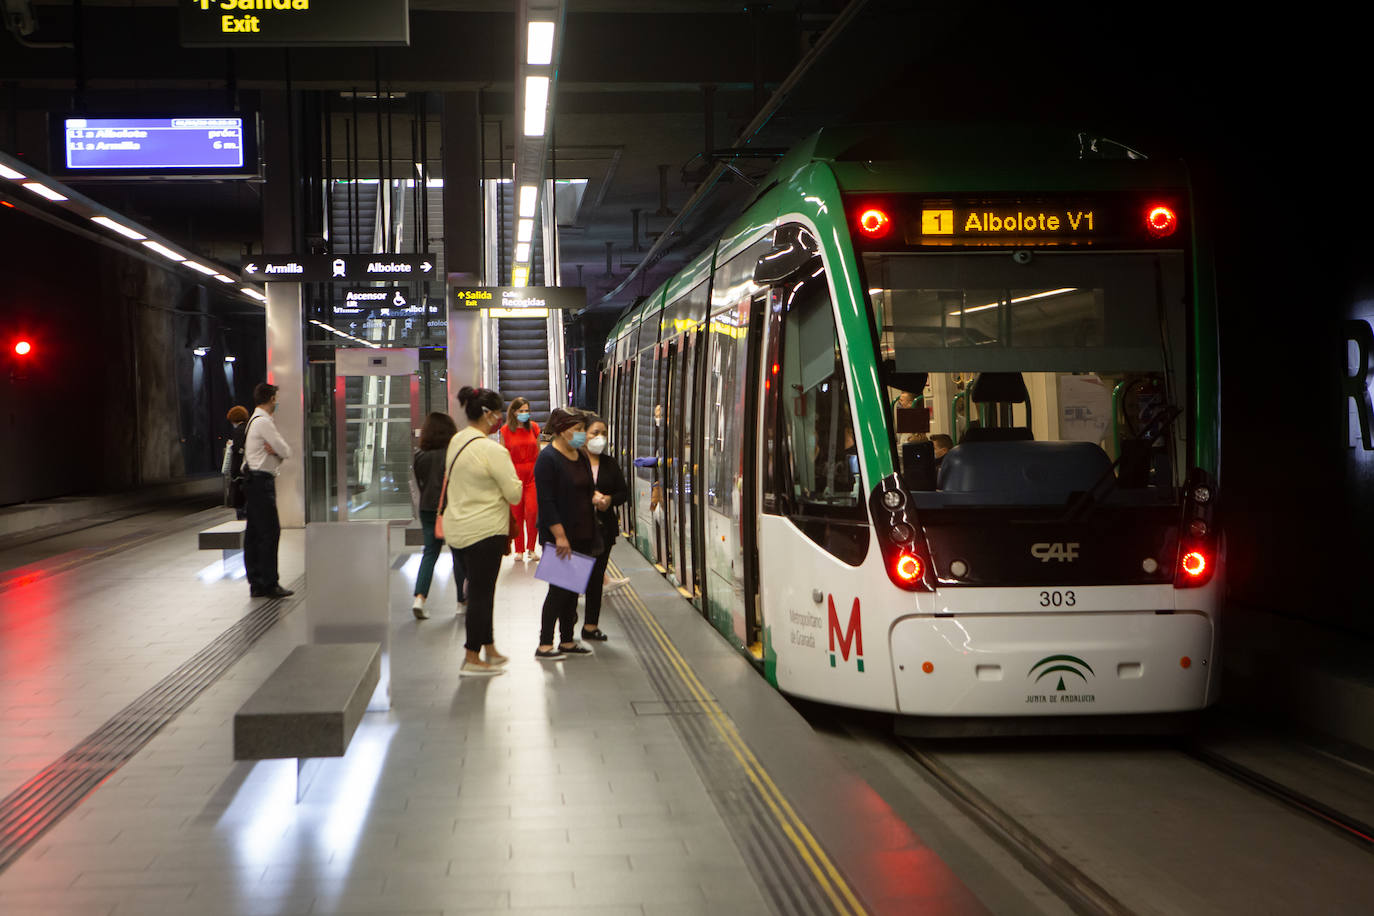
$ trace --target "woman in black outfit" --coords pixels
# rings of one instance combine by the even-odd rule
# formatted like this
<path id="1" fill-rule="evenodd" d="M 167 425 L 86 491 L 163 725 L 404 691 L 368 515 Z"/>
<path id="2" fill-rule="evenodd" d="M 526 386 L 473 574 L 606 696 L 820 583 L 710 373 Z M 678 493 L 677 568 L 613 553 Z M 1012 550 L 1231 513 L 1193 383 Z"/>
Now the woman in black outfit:
<path id="1" fill-rule="evenodd" d="M 413 614 L 419 620 L 428 619 L 425 604 L 430 589 L 434 567 L 444 545 L 434 532 L 445 470 L 445 457 L 448 444 L 457 431 L 457 427 L 450 415 L 440 412 L 431 412 L 426 419 L 421 432 L 419 448 L 414 457 L 412 467 L 419 494 L 418 514 L 424 539 L 424 547 L 414 587 Z M 454 578 L 460 606 L 465 602 L 465 578 L 461 563 L 455 554 Z"/>
<path id="2" fill-rule="evenodd" d="M 600 528 L 593 503 L 594 482 L 589 460 L 581 450 L 586 441 L 585 415 L 577 409 L 561 407 L 552 412 L 545 430 L 553 435 L 551 444 L 540 453 L 533 470 L 538 502 L 538 524 L 540 539 L 546 551 L 552 542 L 559 557 L 566 558 L 574 551 L 596 557 L 602 550 Z M 576 641 L 574 631 L 576 625 L 578 593 L 551 584 L 543 606 L 539 647 L 536 652 L 536 659 L 550 660 L 592 654 L 592 650 Z M 559 626 L 561 641 L 556 648 L 553 640 L 555 622 Z"/>
<path id="3" fill-rule="evenodd" d="M 585 598 L 585 617 L 581 635 L 583 640 L 606 641 L 607 635 L 598 627 L 606 571 L 612 548 L 619 533 L 619 522 L 613 508 L 624 503 L 628 496 L 626 481 L 615 459 L 604 452 L 607 444 L 608 425 L 600 416 L 590 415 L 588 419 L 586 452 L 591 466 L 594 485 L 593 501 L 603 542 L 603 548 L 592 571 Z"/>

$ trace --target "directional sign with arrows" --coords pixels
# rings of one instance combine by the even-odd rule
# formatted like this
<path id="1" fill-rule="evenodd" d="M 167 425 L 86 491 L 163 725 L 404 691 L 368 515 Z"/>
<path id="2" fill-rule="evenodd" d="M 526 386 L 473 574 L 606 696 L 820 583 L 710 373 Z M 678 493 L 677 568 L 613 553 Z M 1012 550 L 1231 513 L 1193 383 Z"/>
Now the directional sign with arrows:
<path id="1" fill-rule="evenodd" d="M 249 278 L 261 282 L 310 282 L 333 281 L 355 282 L 370 281 L 435 280 L 435 257 L 433 253 L 391 254 L 390 253 L 329 255 L 267 254 L 244 259 L 241 272 Z"/>

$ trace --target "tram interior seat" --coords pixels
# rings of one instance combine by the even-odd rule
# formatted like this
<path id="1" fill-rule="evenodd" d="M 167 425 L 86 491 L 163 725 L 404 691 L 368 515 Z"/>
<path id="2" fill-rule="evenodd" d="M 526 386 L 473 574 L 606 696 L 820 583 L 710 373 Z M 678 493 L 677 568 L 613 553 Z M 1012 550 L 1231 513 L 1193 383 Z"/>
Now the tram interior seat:
<path id="1" fill-rule="evenodd" d="M 1112 461 L 1101 447 L 1092 442 L 1014 441 L 970 441 L 966 439 L 944 456 L 938 479 L 940 504 L 1060 505 L 1065 503 L 1075 494 L 1089 490 L 1112 469 Z"/>
<path id="2" fill-rule="evenodd" d="M 966 442 L 999 442 L 1032 440 L 1031 426 L 1031 410 L 1029 394 L 1022 375 L 1018 372 L 982 372 L 975 379 L 970 390 L 970 399 L 977 404 L 1025 404 L 1026 426 L 994 427 L 969 425 L 962 440 Z"/>

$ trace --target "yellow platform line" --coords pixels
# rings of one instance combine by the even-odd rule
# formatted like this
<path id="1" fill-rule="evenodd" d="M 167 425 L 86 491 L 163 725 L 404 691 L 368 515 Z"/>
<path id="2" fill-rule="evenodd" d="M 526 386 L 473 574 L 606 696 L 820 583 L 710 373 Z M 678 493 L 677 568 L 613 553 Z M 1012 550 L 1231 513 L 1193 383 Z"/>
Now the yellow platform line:
<path id="1" fill-rule="evenodd" d="M 687 688 L 702 706 L 725 743 L 730 749 L 787 837 L 792 843 L 839 913 L 865 914 L 866 910 L 837 868 L 745 742 L 732 720 L 710 694 L 636 592 L 630 588 L 625 594 L 628 603 L 649 629 Z"/>

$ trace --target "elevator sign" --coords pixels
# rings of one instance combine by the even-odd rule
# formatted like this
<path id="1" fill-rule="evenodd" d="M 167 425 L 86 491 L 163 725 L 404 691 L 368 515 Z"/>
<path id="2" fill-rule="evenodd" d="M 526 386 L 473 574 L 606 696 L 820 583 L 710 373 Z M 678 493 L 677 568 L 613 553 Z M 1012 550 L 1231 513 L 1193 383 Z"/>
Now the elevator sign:
<path id="1" fill-rule="evenodd" d="M 435 279 L 435 259 L 432 253 L 416 254 L 266 255 L 245 259 L 240 269 L 244 275 L 253 281 L 306 282 L 336 281 L 341 282 L 380 281 L 427 281 Z"/>
<path id="2" fill-rule="evenodd" d="M 408 0 L 179 0 L 182 46 L 254 47 L 409 45 Z"/>

